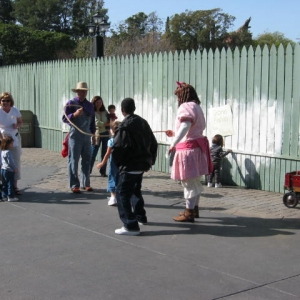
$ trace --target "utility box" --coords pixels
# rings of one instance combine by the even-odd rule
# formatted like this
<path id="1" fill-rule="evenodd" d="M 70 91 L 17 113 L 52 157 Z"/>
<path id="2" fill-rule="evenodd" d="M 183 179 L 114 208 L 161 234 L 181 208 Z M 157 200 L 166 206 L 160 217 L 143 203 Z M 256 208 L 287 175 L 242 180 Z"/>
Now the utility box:
<path id="1" fill-rule="evenodd" d="M 20 135 L 21 133 L 22 143 L 22 147 L 34 147 L 35 145 L 35 136 L 34 131 L 35 133 L 34 126 L 34 116 L 32 112 L 28 110 L 21 110 L 20 112 L 22 116 L 23 124 L 23 125 L 19 130 Z"/>

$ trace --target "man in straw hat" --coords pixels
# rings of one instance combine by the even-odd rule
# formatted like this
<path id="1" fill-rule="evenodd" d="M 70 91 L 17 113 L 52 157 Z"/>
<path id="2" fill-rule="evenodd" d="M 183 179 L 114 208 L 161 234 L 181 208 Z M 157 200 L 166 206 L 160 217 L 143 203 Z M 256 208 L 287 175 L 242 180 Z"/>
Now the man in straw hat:
<path id="1" fill-rule="evenodd" d="M 95 115 L 93 106 L 86 98 L 88 90 L 89 90 L 86 82 L 78 82 L 76 88 L 71 90 L 78 95 L 73 99 L 68 101 L 65 107 L 63 118 L 63 122 L 67 123 L 70 127 L 70 133 L 68 142 L 69 150 L 68 156 L 69 158 L 68 164 L 69 182 L 72 193 L 80 193 L 80 186 L 87 191 L 91 191 L 93 190 L 90 184 L 90 172 L 91 150 L 91 134 L 95 134 Z M 78 178 L 78 164 L 81 156 L 81 179 Z"/>

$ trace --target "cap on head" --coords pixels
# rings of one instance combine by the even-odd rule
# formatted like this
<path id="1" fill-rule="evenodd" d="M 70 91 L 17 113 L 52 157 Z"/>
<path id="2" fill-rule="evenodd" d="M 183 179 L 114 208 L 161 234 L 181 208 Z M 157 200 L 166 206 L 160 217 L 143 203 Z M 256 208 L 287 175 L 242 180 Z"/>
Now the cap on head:
<path id="1" fill-rule="evenodd" d="M 78 82 L 76 86 L 77 87 L 71 90 L 74 92 L 76 92 L 80 90 L 86 91 L 90 90 L 88 88 L 88 86 L 86 82 Z"/>
<path id="2" fill-rule="evenodd" d="M 134 113 L 135 109 L 136 109 L 134 100 L 131 98 L 125 98 L 121 103 L 121 110 L 127 114 L 131 114 Z"/>

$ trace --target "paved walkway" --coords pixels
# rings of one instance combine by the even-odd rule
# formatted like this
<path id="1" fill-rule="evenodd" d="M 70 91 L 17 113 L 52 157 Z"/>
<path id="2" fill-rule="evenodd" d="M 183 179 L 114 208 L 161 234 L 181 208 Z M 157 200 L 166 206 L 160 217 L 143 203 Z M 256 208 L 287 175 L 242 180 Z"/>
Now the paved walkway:
<path id="1" fill-rule="evenodd" d="M 106 178 L 100 178 L 95 169 L 92 175 L 92 185 L 96 191 L 77 194 L 70 193 L 68 186 L 67 161 L 57 153 L 40 149 L 29 148 L 22 151 L 23 172 L 19 187 L 24 191 L 19 202 L 0 202 L 0 300 L 114 300 L 119 299 L 142 300 L 257 300 L 291 300 L 300 299 L 300 266 L 299 262 L 300 232 L 300 206 L 290 210 L 283 205 L 281 194 L 227 187 L 219 189 L 205 187 L 200 208 L 200 218 L 193 223 L 177 223 L 172 219 L 183 207 L 182 190 L 179 184 L 169 179 L 169 175 L 151 171 L 145 174 L 143 188 L 149 224 L 141 227 L 141 235 L 133 237 L 115 235 L 114 230 L 122 226 L 116 207 L 107 206 Z"/>
<path id="2" fill-rule="evenodd" d="M 206 187 L 202 195 L 200 209 L 210 211 L 217 211 L 238 216 L 249 216 L 265 218 L 292 218 L 300 216 L 300 203 L 296 208 L 292 209 L 286 208 L 283 204 L 282 200 L 283 194 L 228 186 L 219 189 Z M 24 166 L 47 167 L 53 167 L 57 168 L 56 173 L 46 178 L 41 178 L 40 181 L 33 183 L 36 187 L 48 189 L 55 191 L 69 192 L 67 174 L 67 158 L 63 158 L 59 153 L 37 148 L 23 148 L 22 163 Z M 143 187 L 144 193 L 164 198 L 169 201 L 170 205 L 184 204 L 182 196 L 183 195 L 181 185 L 170 179 L 169 174 L 154 171 L 150 171 L 144 174 Z M 91 179 L 91 186 L 95 189 L 95 193 L 106 191 L 107 182 L 107 178 L 102 178 L 98 176 L 97 168 L 94 168 Z"/>

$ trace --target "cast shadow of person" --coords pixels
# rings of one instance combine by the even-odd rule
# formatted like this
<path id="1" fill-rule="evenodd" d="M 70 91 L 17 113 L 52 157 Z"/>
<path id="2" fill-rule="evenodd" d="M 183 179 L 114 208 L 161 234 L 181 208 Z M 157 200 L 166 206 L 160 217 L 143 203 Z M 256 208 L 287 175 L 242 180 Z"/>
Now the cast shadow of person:
<path id="1" fill-rule="evenodd" d="M 261 181 L 259 173 L 258 173 L 254 164 L 248 157 L 244 161 L 245 168 L 246 174 L 244 175 L 238 163 L 237 157 L 235 153 L 232 153 L 232 158 L 236 163 L 236 169 L 245 185 L 246 188 L 252 189 L 256 189 L 261 190 L 262 186 L 261 185 Z M 230 165 L 229 161 L 228 162 Z"/>

